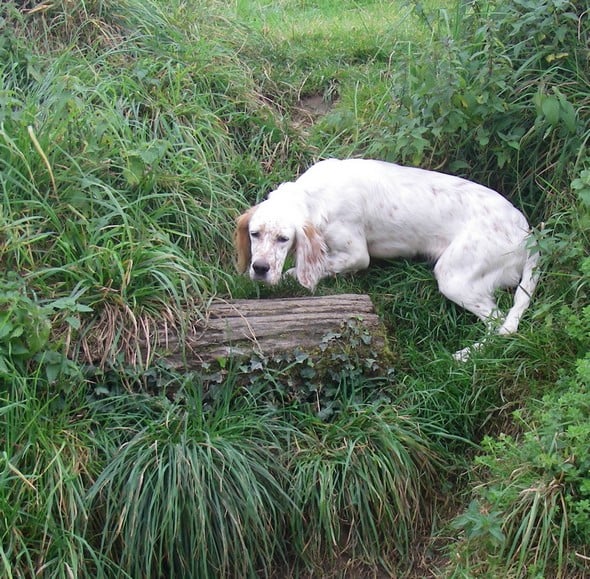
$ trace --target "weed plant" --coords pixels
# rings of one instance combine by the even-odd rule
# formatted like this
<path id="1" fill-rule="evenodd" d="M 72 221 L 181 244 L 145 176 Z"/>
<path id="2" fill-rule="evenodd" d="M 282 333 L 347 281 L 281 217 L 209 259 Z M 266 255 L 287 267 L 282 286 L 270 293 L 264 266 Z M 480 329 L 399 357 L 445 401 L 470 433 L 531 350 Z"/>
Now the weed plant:
<path id="1" fill-rule="evenodd" d="M 558 0 L 542 2 L 479 2 L 470 7 L 462 2 L 441 10 L 441 18 L 432 19 L 431 12 L 420 11 L 426 24 L 431 27 L 434 39 L 428 54 L 418 54 L 422 49 L 419 43 L 401 43 L 393 46 L 386 66 L 382 65 L 380 82 L 366 82 L 376 74 L 373 68 L 363 69 L 353 91 L 342 93 L 341 103 L 314 128 L 318 138 L 331 145 L 323 154 L 338 154 L 341 143 L 365 155 L 399 162 L 445 168 L 489 185 L 514 199 L 529 212 L 534 224 L 546 218 L 551 207 L 551 199 L 546 199 L 544 183 L 568 178 L 568 168 L 579 160 L 579 154 L 588 138 L 587 123 L 582 117 L 587 109 L 587 26 L 582 26 L 585 16 L 580 6 Z"/>
<path id="2" fill-rule="evenodd" d="M 588 526 L 588 446 L 590 442 L 588 422 L 588 356 L 579 362 L 575 375 L 562 378 L 560 384 L 562 389 L 544 397 L 535 407 L 531 415 L 517 414 L 517 419 L 523 423 L 525 433 L 521 441 L 507 435 L 496 438 L 486 438 L 483 442 L 483 454 L 476 459 L 477 468 L 482 472 L 483 482 L 474 489 L 475 499 L 467 511 L 455 519 L 454 525 L 465 533 L 456 553 L 462 568 L 476 574 L 497 573 L 503 568 L 515 576 L 525 576 L 540 573 L 556 576 L 573 576 L 583 572 L 590 533 Z"/>

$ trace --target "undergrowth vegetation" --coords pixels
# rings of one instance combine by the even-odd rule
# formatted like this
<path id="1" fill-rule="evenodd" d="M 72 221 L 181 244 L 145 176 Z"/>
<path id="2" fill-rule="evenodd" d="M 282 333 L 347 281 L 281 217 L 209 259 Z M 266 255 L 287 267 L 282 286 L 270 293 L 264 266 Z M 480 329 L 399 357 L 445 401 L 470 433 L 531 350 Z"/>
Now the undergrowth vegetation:
<path id="1" fill-rule="evenodd" d="M 308 2 L 114 0 L 57 1 L 50 3 L 4 1 L 0 9 L 0 488 L 0 575 L 8 577 L 209 577 L 406 575 L 437 576 L 581 577 L 590 573 L 590 355 L 590 156 L 590 28 L 587 6 L 580 0 L 492 0 L 396 3 L 379 0 Z M 234 217 L 280 182 L 292 179 L 317 159 L 327 157 L 373 157 L 457 173 L 500 190 L 529 216 L 542 254 L 542 278 L 518 335 L 492 339 L 465 364 L 455 364 L 449 353 L 481 337 L 480 324 L 441 297 L 427 265 L 414 262 L 378 263 L 359 275 L 322 282 L 319 293 L 369 293 L 386 328 L 391 359 L 359 359 L 353 351 L 325 358 L 322 366 L 297 352 L 285 368 L 257 358 L 194 372 L 171 368 L 147 347 L 162 326 L 182 332 L 188 317 L 204 316 L 211 298 L 270 298 L 303 291 L 288 284 L 264 289 L 234 274 L 232 244 Z"/>

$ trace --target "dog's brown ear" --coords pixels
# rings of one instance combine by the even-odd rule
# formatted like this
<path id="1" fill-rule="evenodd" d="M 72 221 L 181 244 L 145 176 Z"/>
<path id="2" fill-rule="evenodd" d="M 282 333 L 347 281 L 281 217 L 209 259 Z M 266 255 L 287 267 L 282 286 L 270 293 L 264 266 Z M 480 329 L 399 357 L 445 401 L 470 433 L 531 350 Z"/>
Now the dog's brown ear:
<path id="1" fill-rule="evenodd" d="M 251 252 L 249 230 L 249 222 L 257 206 L 254 206 L 236 219 L 236 227 L 234 237 L 234 242 L 237 255 L 236 266 L 239 273 L 245 273 L 248 269 L 251 258 Z"/>
<path id="2" fill-rule="evenodd" d="M 313 225 L 306 223 L 300 232 L 298 232 L 296 242 L 296 264 L 295 271 L 297 279 L 301 285 L 313 291 L 319 281 L 325 274 L 325 264 L 327 249 L 323 236 L 320 233 Z"/>

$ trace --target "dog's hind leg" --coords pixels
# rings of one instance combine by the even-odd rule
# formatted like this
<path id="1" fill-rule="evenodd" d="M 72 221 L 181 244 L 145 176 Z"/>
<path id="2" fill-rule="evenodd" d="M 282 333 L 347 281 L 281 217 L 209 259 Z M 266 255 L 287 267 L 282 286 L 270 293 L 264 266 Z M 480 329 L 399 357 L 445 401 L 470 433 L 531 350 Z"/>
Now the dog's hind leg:
<path id="1" fill-rule="evenodd" d="M 531 299 L 539 278 L 539 275 L 536 269 L 539 258 L 539 254 L 535 252 L 528 255 L 527 259 L 524 266 L 521 280 L 515 291 L 513 305 L 509 311 L 503 323 L 498 330 L 498 333 L 504 335 L 516 332 L 521 318 L 530 303 Z"/>
<path id="2" fill-rule="evenodd" d="M 441 256 L 435 265 L 434 274 L 437 280 L 439 291 L 447 298 L 474 314 L 481 320 L 487 323 L 500 317 L 494 294 L 496 287 L 493 281 L 493 275 L 486 271 L 482 270 L 481 264 L 477 259 L 473 247 L 466 243 L 463 248 L 457 239 Z"/>
<path id="3" fill-rule="evenodd" d="M 465 236 L 465 239 L 457 238 L 440 257 L 435 266 L 434 273 L 438 283 L 439 291 L 447 298 L 475 315 L 486 324 L 489 333 L 499 326 L 504 325 L 504 319 L 495 300 L 494 292 L 498 285 L 497 281 L 498 275 L 490 263 L 482 262 L 474 238 Z M 483 345 L 485 339 L 455 353 L 454 358 L 460 361 L 466 361 L 472 352 Z"/>

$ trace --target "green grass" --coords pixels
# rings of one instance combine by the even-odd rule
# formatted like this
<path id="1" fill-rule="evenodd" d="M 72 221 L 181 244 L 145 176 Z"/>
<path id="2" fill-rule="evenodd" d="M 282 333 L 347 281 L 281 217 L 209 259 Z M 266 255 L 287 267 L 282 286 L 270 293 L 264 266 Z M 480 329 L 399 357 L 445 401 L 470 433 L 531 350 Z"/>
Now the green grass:
<path id="1" fill-rule="evenodd" d="M 238 18 L 273 40 L 285 42 L 305 42 L 308 47 L 316 46 L 312 56 L 323 51 L 326 61 L 341 51 L 360 50 L 372 40 L 372 46 L 377 48 L 389 46 L 393 41 L 426 40 L 429 30 L 419 26 L 413 5 L 394 4 L 380 0 L 365 2 L 328 0 L 321 3 L 296 0 L 285 0 L 273 3 L 261 1 L 237 0 L 235 4 L 235 14 Z M 444 2 L 427 2 L 422 7 L 427 11 L 444 6 Z"/>
<path id="2" fill-rule="evenodd" d="M 209 414 L 198 398 L 189 394 L 188 405 L 168 405 L 158 417 L 145 425 L 135 424 L 135 417 L 123 403 L 101 418 L 110 422 L 113 413 L 120 412 L 120 423 L 116 428 L 120 442 L 111 446 L 109 460 L 89 491 L 88 499 L 99 520 L 93 522 L 102 537 L 101 550 L 108 553 L 133 576 L 187 575 L 193 577 L 235 576 L 254 577 L 259 570 L 269 574 L 273 563 L 284 550 L 284 526 L 287 512 L 291 511 L 291 500 L 284 490 L 286 474 L 280 437 L 291 427 L 256 408 L 247 407 L 239 411 L 222 408 Z"/>
<path id="3" fill-rule="evenodd" d="M 573 576 L 588 573 L 587 353 L 589 346 L 590 163 L 585 150 L 590 137 L 587 17 L 580 4 L 533 0 L 486 2 L 281 1 L 187 2 L 89 0 L 76 3 L 60 0 L 28 12 L 7 1 L 0 9 L 0 262 L 0 458 L 0 574 L 9 577 L 261 576 L 389 572 L 393 574 L 439 572 L 441 576 Z M 299 357 L 284 371 L 265 359 L 189 373 L 165 367 L 146 346 L 162 324 L 178 329 L 205 312 L 212 297 L 269 298 L 307 293 L 293 282 L 263 288 L 234 273 L 232 241 L 235 216 L 282 181 L 293 179 L 316 159 L 328 156 L 375 157 L 457 173 L 497 188 L 525 211 L 538 232 L 543 275 L 532 305 L 515 337 L 493 337 L 465 365 L 454 364 L 450 353 L 483 337 L 483 325 L 440 296 L 428 264 L 407 261 L 376 263 L 367 271 L 322 282 L 317 294 L 368 292 L 387 330 L 391 359 L 379 361 L 379 376 L 368 376 L 355 353 L 324 360 L 325 370 Z M 302 111 L 309 97 L 322 100 L 325 112 Z"/>
<path id="4" fill-rule="evenodd" d="M 404 416 L 395 406 L 388 404 L 346 405 L 332 422 L 326 423 L 316 419 L 303 419 L 300 426 L 306 436 L 299 442 L 290 462 L 289 477 L 289 491 L 301 513 L 294 521 L 291 530 L 296 551 L 302 560 L 321 571 L 322 566 L 330 567 L 343 555 L 367 562 L 391 565 L 392 560 L 411 558 L 411 546 L 431 523 L 433 502 L 444 483 L 441 478 L 442 459 L 427 438 L 441 434 L 435 427 L 410 415 Z"/>
<path id="5" fill-rule="evenodd" d="M 0 567 L 4 576 L 13 577 L 25 576 L 33 572 L 59 577 L 100 575 L 105 576 L 114 571 L 115 564 L 91 544 L 91 540 L 85 532 L 85 526 L 91 515 L 86 498 L 88 486 L 96 474 L 95 468 L 101 452 L 96 443 L 82 396 L 73 395 L 63 398 L 57 393 L 48 393 L 45 380 L 32 376 L 27 379 L 14 377 L 12 395 L 1 394 L 3 430 L 2 438 L 3 448 L 0 466 L 0 480 L 2 515 L 0 526 Z"/>

